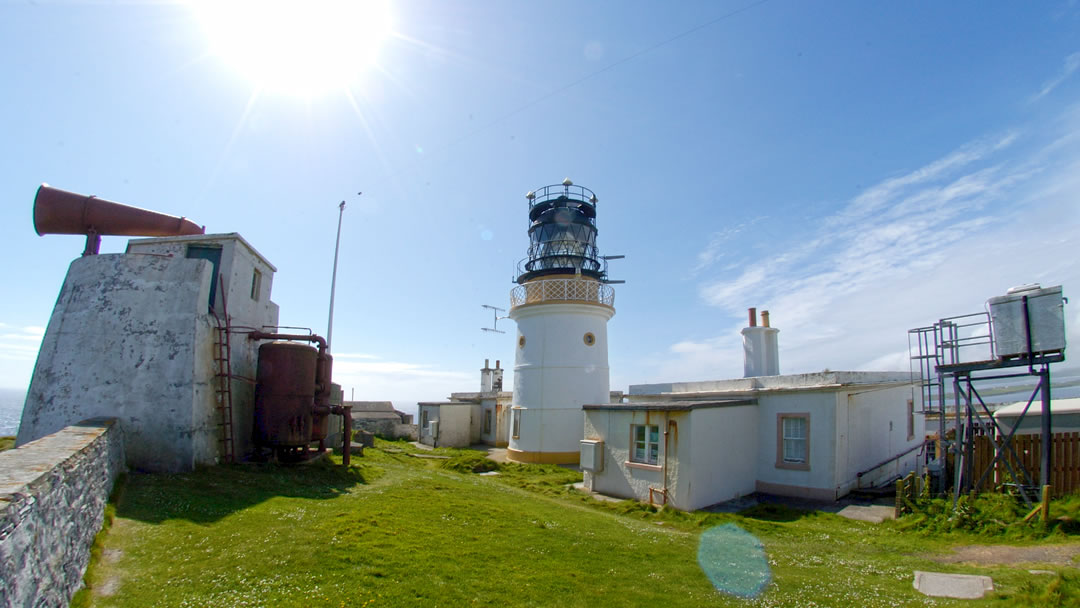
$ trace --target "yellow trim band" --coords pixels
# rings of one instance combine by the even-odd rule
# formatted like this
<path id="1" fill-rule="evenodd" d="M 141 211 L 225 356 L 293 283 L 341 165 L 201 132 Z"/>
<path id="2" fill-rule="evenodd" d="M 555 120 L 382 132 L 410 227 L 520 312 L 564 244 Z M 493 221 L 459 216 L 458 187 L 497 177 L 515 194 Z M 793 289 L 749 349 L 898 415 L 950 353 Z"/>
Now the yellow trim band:
<path id="1" fill-rule="evenodd" d="M 506 454 L 508 459 L 515 462 L 534 464 L 578 464 L 580 461 L 580 452 L 529 452 L 507 448 Z"/>

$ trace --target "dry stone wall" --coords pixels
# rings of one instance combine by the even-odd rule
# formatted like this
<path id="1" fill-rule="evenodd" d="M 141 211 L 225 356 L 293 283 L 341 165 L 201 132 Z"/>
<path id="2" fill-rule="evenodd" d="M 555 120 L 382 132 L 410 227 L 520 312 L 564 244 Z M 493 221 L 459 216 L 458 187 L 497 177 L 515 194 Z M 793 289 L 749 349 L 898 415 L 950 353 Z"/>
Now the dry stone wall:
<path id="1" fill-rule="evenodd" d="M 67 605 L 80 586 L 89 558 L 93 538 L 102 527 L 105 506 L 117 476 L 124 468 L 124 447 L 120 428 L 114 419 L 99 418 L 86 420 L 12 450 L 0 452 L 0 607 L 12 606 L 41 608 Z"/>

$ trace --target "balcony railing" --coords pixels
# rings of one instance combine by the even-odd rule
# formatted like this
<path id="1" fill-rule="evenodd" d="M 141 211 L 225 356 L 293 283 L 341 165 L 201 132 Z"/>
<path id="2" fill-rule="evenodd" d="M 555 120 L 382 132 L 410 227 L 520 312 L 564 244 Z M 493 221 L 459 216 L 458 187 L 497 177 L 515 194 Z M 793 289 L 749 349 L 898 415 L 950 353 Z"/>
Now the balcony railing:
<path id="1" fill-rule="evenodd" d="M 582 302 L 599 304 L 614 307 L 614 288 L 594 280 L 568 278 L 566 279 L 549 279 L 533 281 L 516 287 L 511 291 L 511 307 L 547 302 Z"/>

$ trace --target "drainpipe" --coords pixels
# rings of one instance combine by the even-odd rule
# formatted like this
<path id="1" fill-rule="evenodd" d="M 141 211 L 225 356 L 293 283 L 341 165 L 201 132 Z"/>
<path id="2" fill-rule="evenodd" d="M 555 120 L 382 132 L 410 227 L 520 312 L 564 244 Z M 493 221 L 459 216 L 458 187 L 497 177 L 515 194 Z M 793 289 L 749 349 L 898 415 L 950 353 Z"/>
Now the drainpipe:
<path id="1" fill-rule="evenodd" d="M 669 419 L 669 413 L 665 411 L 664 442 L 664 456 L 662 469 L 663 487 L 663 504 L 666 506 L 668 499 L 668 476 L 667 478 L 668 462 L 669 434 L 670 427 L 672 423 Z"/>

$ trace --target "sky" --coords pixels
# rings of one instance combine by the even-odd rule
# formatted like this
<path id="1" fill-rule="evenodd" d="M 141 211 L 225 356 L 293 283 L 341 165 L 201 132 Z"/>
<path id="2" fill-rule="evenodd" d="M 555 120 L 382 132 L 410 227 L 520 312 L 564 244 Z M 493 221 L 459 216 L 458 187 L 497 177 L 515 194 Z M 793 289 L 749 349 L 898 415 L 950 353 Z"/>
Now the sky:
<path id="1" fill-rule="evenodd" d="M 779 334 L 781 372 L 908 369 L 906 330 L 983 309 L 986 300 L 1020 284 L 1062 285 L 1067 298 L 1080 287 L 1080 6 L 1075 0 L 1043 3 L 797 1 L 569 2 L 390 0 L 367 12 L 367 4 L 304 3 L 281 16 L 275 4 L 0 0 L 0 211 L 3 301 L 0 305 L 0 387 L 25 389 L 67 266 L 83 251 L 81 236 L 36 235 L 30 216 L 39 183 L 190 218 L 210 232 L 238 232 L 277 267 L 272 293 L 283 323 L 325 333 L 339 204 L 345 200 L 333 333 L 336 380 L 357 400 L 393 400 L 400 409 L 476 389 L 485 358 L 513 369 L 514 322 L 498 321 L 502 334 L 480 331 L 493 323 L 485 304 L 507 308 L 516 264 L 527 248 L 527 191 L 568 178 L 597 192 L 600 251 L 627 258 L 610 262 L 618 312 L 608 325 L 612 390 L 632 384 L 741 377 L 746 308 L 768 309 Z M 1067 337 L 1077 344 L 1080 304 L 1066 306 Z M 125 237 L 103 237 L 102 253 L 124 251 Z"/>

